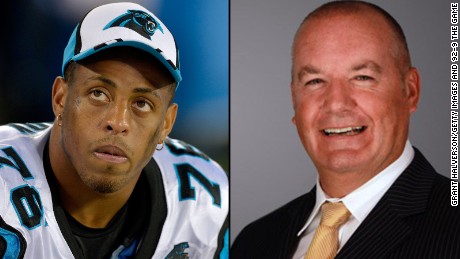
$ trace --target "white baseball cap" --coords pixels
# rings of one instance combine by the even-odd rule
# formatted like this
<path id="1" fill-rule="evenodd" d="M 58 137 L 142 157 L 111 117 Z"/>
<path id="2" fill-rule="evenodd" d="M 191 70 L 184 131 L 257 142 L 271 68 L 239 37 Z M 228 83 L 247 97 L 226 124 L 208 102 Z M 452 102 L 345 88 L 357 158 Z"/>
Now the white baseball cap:
<path id="1" fill-rule="evenodd" d="M 88 57 L 102 50 L 114 47 L 123 46 L 133 47 L 149 53 L 160 61 L 168 70 L 178 84 L 181 80 L 179 61 L 179 52 L 174 37 L 163 23 L 152 13 L 138 4 L 125 2 L 126 3 L 114 3 L 100 6 L 91 10 L 75 28 L 64 51 L 62 70 L 63 77 L 66 66 L 72 61 L 78 61 Z"/>

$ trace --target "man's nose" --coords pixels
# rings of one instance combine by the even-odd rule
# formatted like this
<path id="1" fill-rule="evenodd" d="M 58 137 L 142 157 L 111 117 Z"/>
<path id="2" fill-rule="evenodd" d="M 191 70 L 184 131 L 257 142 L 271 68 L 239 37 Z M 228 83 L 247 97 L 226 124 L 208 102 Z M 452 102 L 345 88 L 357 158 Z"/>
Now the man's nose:
<path id="1" fill-rule="evenodd" d="M 353 89 L 351 89 L 352 86 L 347 85 L 345 82 L 335 81 L 330 83 L 327 87 L 323 104 L 323 108 L 325 108 L 331 112 L 338 112 L 350 109 L 356 104 L 353 97 Z"/>

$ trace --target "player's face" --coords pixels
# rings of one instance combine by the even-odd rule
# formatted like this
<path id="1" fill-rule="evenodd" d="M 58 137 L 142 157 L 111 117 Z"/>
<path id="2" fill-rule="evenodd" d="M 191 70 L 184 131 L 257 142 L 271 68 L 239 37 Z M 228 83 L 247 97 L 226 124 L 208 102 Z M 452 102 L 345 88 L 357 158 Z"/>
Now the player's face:
<path id="1" fill-rule="evenodd" d="M 300 29 L 293 51 L 293 80 L 291 86 L 295 114 L 293 119 L 304 147 L 312 159 L 319 172 L 346 172 L 363 173 L 371 176 L 381 171 L 401 154 L 407 138 L 410 113 L 416 110 L 419 92 L 418 71 L 406 67 L 403 72 L 397 49 L 392 43 L 393 38 L 390 30 L 380 17 L 349 15 L 336 15 L 331 17 L 312 20 Z"/>
<path id="2" fill-rule="evenodd" d="M 62 110 L 62 122 L 61 130 L 62 148 L 70 163 L 72 170 L 76 172 L 85 185 L 98 192 L 105 193 L 112 193 L 130 184 L 135 184 L 143 167 L 147 164 L 156 148 L 157 143 L 168 135 L 173 125 L 177 108 L 176 104 L 168 105 L 171 95 L 168 89 L 166 79 L 155 66 L 147 62 L 125 57 L 123 60 L 111 58 L 106 58 L 83 65 L 77 65 L 74 72 L 74 77 L 72 85 L 61 82 L 60 90 L 56 91 L 61 95 L 61 104 L 57 101 L 58 109 Z"/>

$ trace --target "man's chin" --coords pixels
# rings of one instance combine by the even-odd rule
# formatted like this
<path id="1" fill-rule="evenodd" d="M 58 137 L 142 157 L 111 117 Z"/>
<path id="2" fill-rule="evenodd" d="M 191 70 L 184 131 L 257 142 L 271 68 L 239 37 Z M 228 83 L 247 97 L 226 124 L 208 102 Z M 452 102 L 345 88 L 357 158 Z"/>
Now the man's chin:
<path id="1" fill-rule="evenodd" d="M 362 165 L 369 165 L 369 161 L 364 158 L 362 152 L 342 151 L 338 151 L 336 152 L 331 152 L 326 155 L 322 155 L 325 157 L 320 158 L 321 162 L 319 168 L 323 168 L 329 171 L 334 172 L 343 173 L 360 171 L 358 170 L 364 166 Z"/>

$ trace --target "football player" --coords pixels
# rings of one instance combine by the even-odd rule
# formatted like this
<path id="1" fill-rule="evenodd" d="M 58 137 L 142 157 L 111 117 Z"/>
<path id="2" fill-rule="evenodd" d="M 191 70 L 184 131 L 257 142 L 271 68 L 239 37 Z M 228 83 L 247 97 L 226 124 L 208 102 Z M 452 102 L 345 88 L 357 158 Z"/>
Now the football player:
<path id="1" fill-rule="evenodd" d="M 181 141 L 168 138 L 176 117 L 177 105 L 171 101 L 181 79 L 178 51 L 172 34 L 156 16 L 140 5 L 131 3 L 115 3 L 98 7 L 90 11 L 74 29 L 64 53 L 62 75 L 55 79 L 52 92 L 52 105 L 55 116 L 54 123 L 8 124 L 0 128 L 0 257 L 5 258 L 228 258 L 228 178 L 218 164 L 194 147 Z"/>

